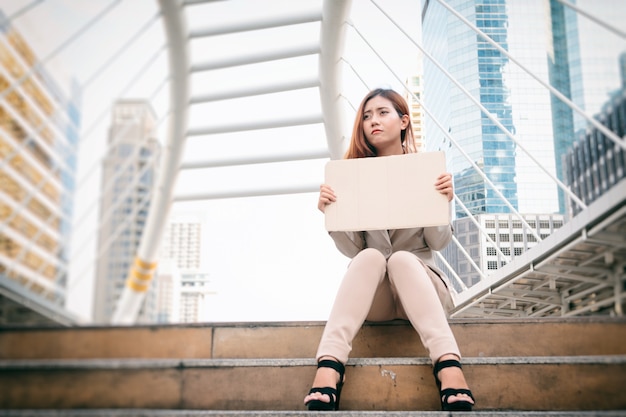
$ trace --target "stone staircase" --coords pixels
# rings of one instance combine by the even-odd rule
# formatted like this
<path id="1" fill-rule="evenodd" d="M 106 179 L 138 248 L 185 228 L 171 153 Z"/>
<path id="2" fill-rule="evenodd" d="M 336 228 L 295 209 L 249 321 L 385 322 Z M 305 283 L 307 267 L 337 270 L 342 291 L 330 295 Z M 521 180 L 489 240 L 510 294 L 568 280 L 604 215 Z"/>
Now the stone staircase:
<path id="1" fill-rule="evenodd" d="M 310 387 L 315 371 L 314 355 L 324 324 L 320 322 L 233 323 L 157 326 L 57 328 L 0 328 L 0 416 L 250 416 L 309 416 L 301 402 Z M 626 416 L 626 318 L 590 317 L 586 318 L 522 320 L 452 320 L 451 324 L 462 351 L 465 375 L 477 400 L 474 416 Z M 341 401 L 342 411 L 337 413 L 313 413 L 317 415 L 351 416 L 440 416 L 453 414 L 440 411 L 431 365 L 418 337 L 407 322 L 397 322 L 365 325 L 355 340 Z"/>

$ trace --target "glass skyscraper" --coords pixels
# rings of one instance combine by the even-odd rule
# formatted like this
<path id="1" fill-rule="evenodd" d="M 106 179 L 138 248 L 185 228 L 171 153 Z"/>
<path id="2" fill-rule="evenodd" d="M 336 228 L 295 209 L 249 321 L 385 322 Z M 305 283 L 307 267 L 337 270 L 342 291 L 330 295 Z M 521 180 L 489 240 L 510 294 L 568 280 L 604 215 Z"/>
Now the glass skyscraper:
<path id="1" fill-rule="evenodd" d="M 526 68 L 524 69 L 436 1 L 423 2 L 423 36 L 425 49 L 461 84 L 466 91 L 451 83 L 447 76 L 427 58 L 424 63 L 424 103 L 432 112 L 425 122 L 427 150 L 441 149 L 447 151 L 451 171 L 455 174 L 455 191 L 472 214 L 491 213 L 508 213 L 512 210 L 474 167 L 480 168 L 514 209 L 522 213 L 564 213 L 564 206 L 559 204 L 558 188 L 550 176 L 563 178 L 559 156 L 569 148 L 575 139 L 572 111 L 566 105 L 557 103 L 548 90 L 528 74 L 527 70 L 549 83 L 571 99 L 573 92 L 582 92 L 577 44 L 576 16 L 555 1 L 533 0 L 524 1 L 498 0 L 449 0 L 448 4 Z M 501 126 L 494 122 L 467 96 L 466 92 L 482 105 Z M 456 217 L 466 217 L 466 212 L 457 208 Z M 441 128 L 446 130 L 455 143 L 444 135 Z M 503 133 L 504 127 L 510 134 Z"/>
<path id="2" fill-rule="evenodd" d="M 484 275 L 499 268 L 548 236 L 564 224 L 567 213 L 564 192 L 556 186 L 555 177 L 567 185 L 564 158 L 589 122 L 549 90 L 548 84 L 589 115 L 597 115 L 611 92 L 620 87 L 620 47 L 626 50 L 626 43 L 610 31 L 555 0 L 448 0 L 444 2 L 423 0 L 422 21 L 424 49 L 433 57 L 424 59 L 425 150 L 445 150 L 448 157 L 448 170 L 454 174 L 455 192 L 467 210 L 486 231 L 488 237 L 479 234 L 463 206 L 456 204 L 455 236 Z M 442 254 L 464 285 L 471 286 L 481 280 L 480 275 L 455 245 L 450 245 Z M 626 11 L 613 7 L 616 3 L 606 0 L 579 0 L 575 4 L 618 27 L 626 16 Z M 511 214 L 514 208 L 530 226 L 519 228 L 520 219 Z M 510 207 L 497 193 L 510 202 Z"/>

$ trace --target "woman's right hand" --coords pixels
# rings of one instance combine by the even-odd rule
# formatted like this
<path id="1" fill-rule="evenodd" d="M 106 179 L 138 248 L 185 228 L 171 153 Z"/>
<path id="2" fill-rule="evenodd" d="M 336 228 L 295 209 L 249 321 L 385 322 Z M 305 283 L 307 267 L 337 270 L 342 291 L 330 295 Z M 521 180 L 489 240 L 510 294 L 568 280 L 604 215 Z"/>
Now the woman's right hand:
<path id="1" fill-rule="evenodd" d="M 322 184 L 320 187 L 320 193 L 318 203 L 318 209 L 324 213 L 327 205 L 332 203 L 336 201 L 336 197 L 333 190 L 330 186 L 326 184 Z"/>

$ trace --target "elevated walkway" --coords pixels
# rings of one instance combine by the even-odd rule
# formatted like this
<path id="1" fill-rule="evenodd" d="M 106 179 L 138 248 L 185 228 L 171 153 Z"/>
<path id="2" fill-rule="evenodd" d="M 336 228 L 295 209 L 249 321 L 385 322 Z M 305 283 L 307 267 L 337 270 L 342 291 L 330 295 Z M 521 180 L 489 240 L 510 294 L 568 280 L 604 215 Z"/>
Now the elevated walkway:
<path id="1" fill-rule="evenodd" d="M 315 371 L 314 353 L 323 328 L 323 322 L 305 323 L 243 323 L 182 326 L 54 328 L 24 328 L 2 329 L 0 338 L 0 416 L 48 416 L 231 415 L 305 415 L 302 398 L 309 388 Z M 626 325 L 624 318 L 590 317 L 564 319 L 488 320 L 452 319 L 452 327 L 463 350 L 465 374 L 478 401 L 477 410 L 494 416 L 515 415 L 608 416 L 626 414 Z M 347 369 L 341 413 L 332 415 L 382 415 L 393 416 L 450 415 L 440 412 L 431 366 L 417 335 L 406 322 L 365 325 L 357 337 Z"/>
<path id="2" fill-rule="evenodd" d="M 624 284 L 626 280 L 626 179 L 624 179 L 591 204 L 584 210 L 547 238 L 500 269 L 494 272 L 486 279 L 459 295 L 453 317 L 490 317 L 494 318 L 531 317 L 562 317 L 613 312 L 623 313 L 623 305 L 626 299 Z"/>

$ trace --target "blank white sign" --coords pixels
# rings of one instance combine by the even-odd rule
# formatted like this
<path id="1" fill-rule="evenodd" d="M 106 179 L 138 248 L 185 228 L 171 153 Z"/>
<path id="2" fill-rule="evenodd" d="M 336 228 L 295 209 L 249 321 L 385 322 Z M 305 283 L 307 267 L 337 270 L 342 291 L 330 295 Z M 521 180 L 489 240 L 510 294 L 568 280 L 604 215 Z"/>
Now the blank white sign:
<path id="1" fill-rule="evenodd" d="M 337 201 L 328 205 L 325 210 L 325 226 L 327 231 L 356 231 L 394 229 L 447 225 L 450 221 L 450 204 L 445 196 L 435 189 L 435 183 L 439 175 L 446 172 L 445 154 L 441 151 L 378 157 L 336 160 L 329 161 L 325 168 L 325 181 L 335 192 Z"/>

